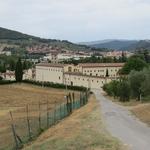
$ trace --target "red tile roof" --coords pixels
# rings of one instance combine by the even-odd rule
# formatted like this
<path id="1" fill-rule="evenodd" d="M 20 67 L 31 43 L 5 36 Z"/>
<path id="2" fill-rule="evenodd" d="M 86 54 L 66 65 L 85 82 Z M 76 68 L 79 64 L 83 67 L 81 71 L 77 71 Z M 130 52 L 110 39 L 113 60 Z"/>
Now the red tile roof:
<path id="1" fill-rule="evenodd" d="M 124 63 L 83 63 L 78 65 L 84 68 L 98 67 L 123 67 L 124 65 Z"/>
<path id="2" fill-rule="evenodd" d="M 49 67 L 57 67 L 62 68 L 66 65 L 62 64 L 58 64 L 46 63 L 40 63 L 35 66 Z"/>

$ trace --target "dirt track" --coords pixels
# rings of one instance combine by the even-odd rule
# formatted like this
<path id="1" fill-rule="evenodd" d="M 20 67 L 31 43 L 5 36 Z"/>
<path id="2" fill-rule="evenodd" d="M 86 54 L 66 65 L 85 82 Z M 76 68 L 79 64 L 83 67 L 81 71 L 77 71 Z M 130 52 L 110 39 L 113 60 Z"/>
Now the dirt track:
<path id="1" fill-rule="evenodd" d="M 150 128 L 145 124 L 140 121 L 135 117 L 124 107 L 114 103 L 109 100 L 102 95 L 99 90 L 94 90 L 94 92 L 98 101 L 100 101 L 102 111 L 104 120 L 105 120 L 107 127 L 107 128 L 112 134 L 114 136 L 118 138 L 125 144 L 130 145 L 128 146 L 132 149 L 130 150 L 149 150 L 150 148 Z"/>

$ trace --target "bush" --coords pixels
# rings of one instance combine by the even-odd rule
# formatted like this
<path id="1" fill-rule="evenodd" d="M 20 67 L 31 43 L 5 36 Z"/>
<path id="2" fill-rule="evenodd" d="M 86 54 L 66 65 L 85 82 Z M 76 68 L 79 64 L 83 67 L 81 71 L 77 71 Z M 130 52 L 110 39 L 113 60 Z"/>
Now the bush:
<path id="1" fill-rule="evenodd" d="M 143 60 L 139 58 L 134 57 L 130 57 L 132 58 L 128 58 L 130 59 L 125 63 L 124 67 L 120 70 L 120 74 L 128 74 L 133 70 L 140 71 L 144 69 L 146 67 L 148 67 L 147 63 Z"/>
<path id="2" fill-rule="evenodd" d="M 0 80 L 0 85 L 11 84 L 16 83 L 16 81 L 3 80 Z"/>
<path id="3" fill-rule="evenodd" d="M 119 97 L 120 101 L 129 101 L 130 97 L 130 86 L 127 80 L 125 79 L 123 79 L 119 81 L 113 81 L 109 83 L 104 85 L 103 87 L 104 91 L 106 91 L 108 95 L 116 97 Z"/>
<path id="4" fill-rule="evenodd" d="M 130 99 L 130 92 L 131 94 L 130 90 L 130 86 L 127 80 L 122 80 L 118 85 L 118 93 L 120 100 L 121 101 L 126 102 L 124 101 L 129 101 Z"/>
<path id="5" fill-rule="evenodd" d="M 65 89 L 66 87 L 66 85 L 62 84 L 55 83 L 51 82 L 43 82 L 39 81 L 27 80 L 22 81 L 25 83 L 32 84 L 40 86 L 49 87 L 63 89 Z M 82 91 L 86 91 L 87 89 L 87 88 L 80 86 L 82 87 L 78 86 L 69 86 L 68 84 L 67 88 L 69 89 L 71 90 Z"/>
<path id="6" fill-rule="evenodd" d="M 103 90 L 107 92 L 108 95 L 113 96 L 115 97 L 113 98 L 118 97 L 118 87 L 119 81 L 113 81 L 108 84 L 106 84 L 103 86 Z"/>
<path id="7" fill-rule="evenodd" d="M 4 78 L 0 76 L 0 81 L 4 80 L 2 79 Z"/>

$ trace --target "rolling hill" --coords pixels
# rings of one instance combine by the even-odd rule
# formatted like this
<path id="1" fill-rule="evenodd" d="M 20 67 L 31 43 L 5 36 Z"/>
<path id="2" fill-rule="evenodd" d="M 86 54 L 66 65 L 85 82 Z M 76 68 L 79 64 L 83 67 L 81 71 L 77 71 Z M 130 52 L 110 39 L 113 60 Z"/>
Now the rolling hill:
<path id="1" fill-rule="evenodd" d="M 30 48 L 37 49 L 37 52 L 41 53 L 42 49 L 45 54 L 44 50 L 47 49 L 51 48 L 49 47 L 56 49 L 63 49 L 73 51 L 85 51 L 98 50 L 102 51 L 110 49 L 120 50 L 125 50 L 134 51 L 140 49 L 146 49 L 150 50 L 150 40 L 121 40 L 109 39 L 98 41 L 88 42 L 84 42 L 76 44 L 68 41 L 66 40 L 46 39 L 41 38 L 30 35 L 25 34 L 20 32 L 7 29 L 3 28 L 0 27 L 0 51 L 7 50 L 7 49 L 11 50 L 15 50 L 20 51 L 21 48 L 23 50 L 21 51 L 26 51 Z"/>
<path id="2" fill-rule="evenodd" d="M 39 46 L 40 48 L 44 47 L 45 49 L 51 47 L 53 47 L 59 49 L 64 49 L 73 51 L 77 50 L 78 51 L 86 51 L 91 49 L 91 48 L 85 45 L 81 45 L 72 43 L 68 41 L 64 40 L 49 39 L 45 39 L 29 35 L 19 32 L 3 28 L 0 27 L 0 51 L 2 51 L 4 49 L 8 48 L 12 49 L 17 48 L 22 48 L 26 49 L 28 47 L 32 47 Z"/>
<path id="3" fill-rule="evenodd" d="M 145 49 L 150 50 L 150 40 L 141 40 L 136 43 L 132 44 L 125 48 L 128 50 L 140 50 Z"/>
<path id="4" fill-rule="evenodd" d="M 96 41 L 90 42 L 86 42 L 80 43 L 91 47 L 100 48 L 105 48 L 115 50 L 124 50 L 133 51 L 146 49 L 150 51 L 150 40 L 108 40 L 110 39 L 106 40 Z"/>
<path id="5" fill-rule="evenodd" d="M 0 27 L 0 40 L 3 39 L 3 40 L 6 39 L 13 40 L 24 39 L 28 39 L 32 38 L 35 39 L 39 39 L 37 38 L 36 37 L 25 34 L 15 31 L 7 29 Z"/>
<path id="6" fill-rule="evenodd" d="M 130 48 L 131 45 L 135 45 L 139 42 L 135 40 L 104 40 L 100 41 L 96 41 L 94 42 L 82 43 L 91 47 L 100 48 L 105 48 L 119 50 L 125 50 L 126 48 Z"/>

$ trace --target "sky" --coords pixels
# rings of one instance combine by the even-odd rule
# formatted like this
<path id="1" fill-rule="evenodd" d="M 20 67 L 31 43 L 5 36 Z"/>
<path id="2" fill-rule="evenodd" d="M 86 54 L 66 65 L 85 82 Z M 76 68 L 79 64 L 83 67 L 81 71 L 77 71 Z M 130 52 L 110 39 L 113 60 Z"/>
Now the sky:
<path id="1" fill-rule="evenodd" d="M 112 39 L 150 39 L 150 0 L 0 0 L 0 27 L 2 27 L 19 31 L 32 35 L 37 36 L 44 38 L 54 39 L 67 40 L 74 42 L 93 41 L 97 40 Z"/>

